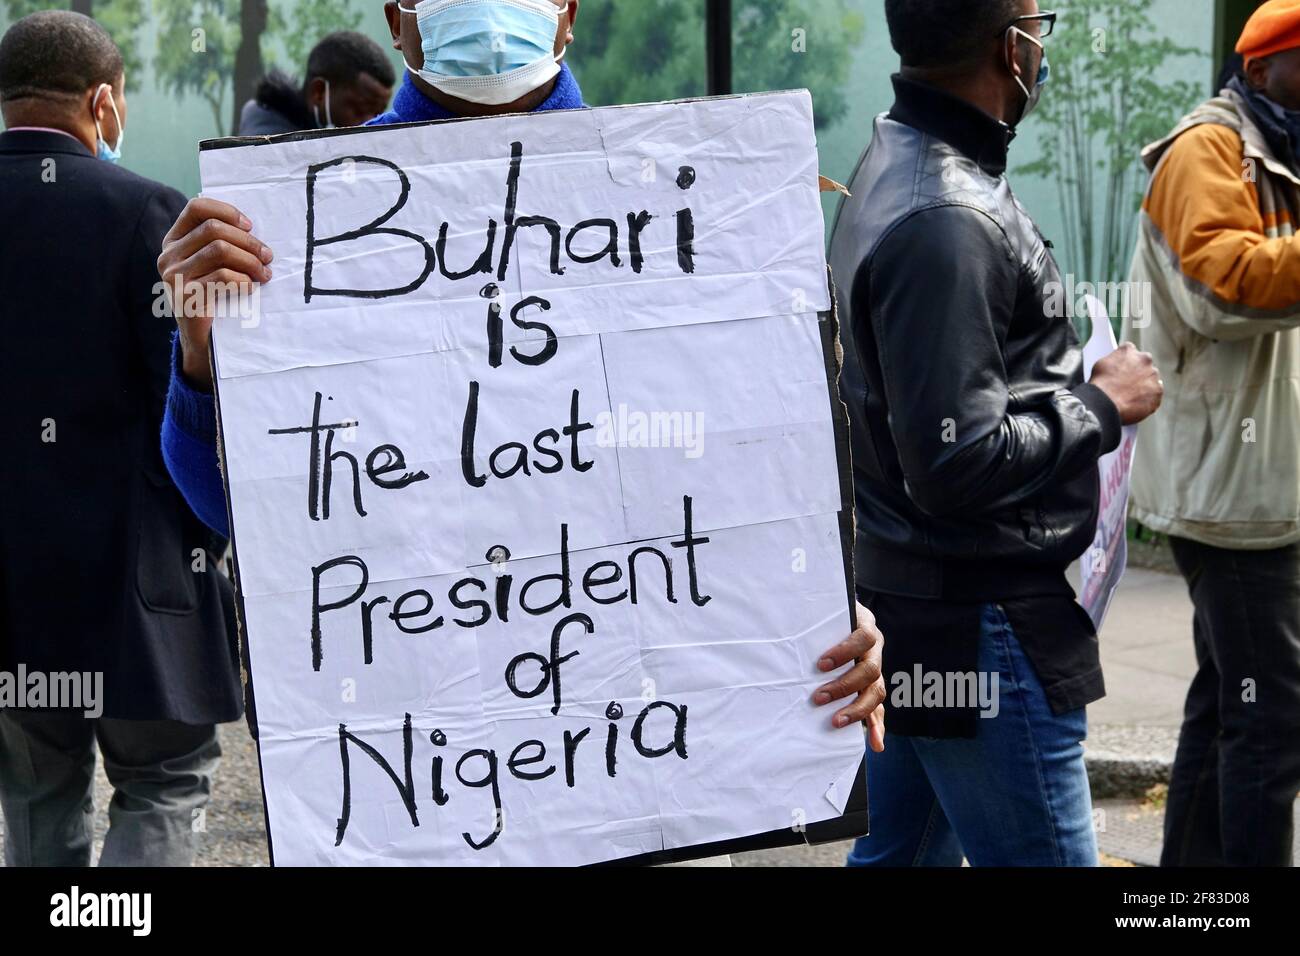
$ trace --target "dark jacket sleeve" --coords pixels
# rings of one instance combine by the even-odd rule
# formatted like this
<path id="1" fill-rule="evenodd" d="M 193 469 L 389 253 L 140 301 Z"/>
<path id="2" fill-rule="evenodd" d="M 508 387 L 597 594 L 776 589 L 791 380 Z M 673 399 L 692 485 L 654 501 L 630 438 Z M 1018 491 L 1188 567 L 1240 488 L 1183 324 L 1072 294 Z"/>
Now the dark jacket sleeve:
<path id="1" fill-rule="evenodd" d="M 171 340 L 176 325 L 159 294 L 162 288 L 157 266 L 163 239 L 180 214 L 185 204 L 184 197 L 174 189 L 161 186 L 146 199 L 134 233 L 129 259 L 130 281 L 128 285 L 131 299 L 128 312 L 132 319 L 135 350 L 141 361 L 151 408 L 156 423 L 161 418 L 169 381 Z"/>
<path id="2" fill-rule="evenodd" d="M 1033 497 L 1052 482 L 1069 480 L 1096 464 L 1100 455 L 1118 443 L 1118 415 L 1103 394 L 1088 395 L 1107 418 L 1105 425 L 1075 392 L 1061 389 L 1034 406 L 1013 411 L 1002 347 L 1021 281 L 1019 264 L 1002 229 L 984 213 L 964 206 L 943 206 L 921 211 L 898 225 L 882 242 L 855 279 L 853 315 L 869 316 L 877 347 L 891 430 L 910 498 L 929 515 L 992 513 Z"/>
<path id="3" fill-rule="evenodd" d="M 145 203 L 133 239 L 129 267 L 132 271 L 130 314 L 134 321 L 134 337 L 156 422 L 161 421 L 161 455 L 166 468 L 194 514 L 209 527 L 223 536 L 228 536 L 224 489 L 217 461 L 215 407 L 212 397 L 190 390 L 178 373 L 176 324 L 159 295 L 161 288 L 157 265 L 163 239 L 184 208 L 185 198 L 174 189 L 162 186 L 150 194 Z"/>
<path id="4" fill-rule="evenodd" d="M 134 235 L 129 267 L 132 271 L 130 314 L 134 321 L 134 338 L 147 386 L 149 400 L 156 412 L 154 421 L 161 421 L 161 455 L 168 472 L 192 511 L 206 525 L 223 536 L 228 536 L 224 488 L 217 458 L 215 405 L 212 397 L 191 389 L 179 374 L 176 322 L 165 307 L 157 265 L 163 239 L 186 205 L 183 195 L 168 187 L 160 187 L 147 197 Z"/>

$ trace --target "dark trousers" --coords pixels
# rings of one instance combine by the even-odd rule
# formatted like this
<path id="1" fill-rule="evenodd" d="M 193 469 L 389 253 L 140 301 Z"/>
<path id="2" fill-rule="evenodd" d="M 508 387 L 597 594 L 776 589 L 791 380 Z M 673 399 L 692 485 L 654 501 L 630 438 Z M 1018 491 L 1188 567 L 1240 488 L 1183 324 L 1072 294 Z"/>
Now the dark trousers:
<path id="1" fill-rule="evenodd" d="M 1194 607 L 1194 639 L 1198 670 L 1189 689 L 1167 802 L 1162 866 L 1288 866 L 1292 861 L 1294 803 L 1300 786 L 1300 545 L 1265 551 L 1226 550 L 1171 537 L 1174 556 L 1187 583 Z"/>
<path id="2" fill-rule="evenodd" d="M 115 790 L 108 808 L 109 826 L 99 861 L 99 866 L 187 866 L 192 863 L 220 752 L 214 725 L 193 726 L 171 721 L 90 720 L 76 713 L 0 710 L 0 803 L 5 819 L 4 854 L 5 866 L 86 866 L 90 862 L 93 832 L 93 788 L 96 742 L 104 758 L 106 775 Z"/>

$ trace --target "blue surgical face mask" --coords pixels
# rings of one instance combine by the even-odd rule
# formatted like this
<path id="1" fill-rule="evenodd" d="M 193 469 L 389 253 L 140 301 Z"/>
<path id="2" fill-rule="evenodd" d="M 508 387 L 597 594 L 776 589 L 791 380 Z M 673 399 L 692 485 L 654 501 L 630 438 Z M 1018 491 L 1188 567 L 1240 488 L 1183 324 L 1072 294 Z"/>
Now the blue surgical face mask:
<path id="1" fill-rule="evenodd" d="M 559 72 L 558 57 L 553 53 L 559 25 L 560 8 L 549 0 L 423 0 L 412 9 L 400 8 L 402 12 L 416 16 L 424 58 L 423 68 L 406 68 L 449 96 L 481 104 L 496 105 L 511 103 L 542 86 Z"/>
<path id="2" fill-rule="evenodd" d="M 111 149 L 104 139 L 98 118 L 96 117 L 95 122 L 97 137 L 97 158 L 115 164 L 121 160 L 121 150 L 124 137 L 124 129 L 115 102 L 112 89 L 108 84 L 102 84 L 92 102 L 92 115 L 96 109 L 100 92 L 108 89 L 108 101 L 117 123 L 118 133 L 117 143 Z"/>

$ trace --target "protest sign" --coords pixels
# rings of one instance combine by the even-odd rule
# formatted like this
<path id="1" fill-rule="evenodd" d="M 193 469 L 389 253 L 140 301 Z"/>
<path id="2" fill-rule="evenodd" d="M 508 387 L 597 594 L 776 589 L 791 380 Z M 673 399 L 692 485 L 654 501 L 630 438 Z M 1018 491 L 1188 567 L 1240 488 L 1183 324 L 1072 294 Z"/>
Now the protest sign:
<path id="1" fill-rule="evenodd" d="M 1133 458 L 1136 446 L 1138 427 L 1133 425 L 1124 427 L 1119 448 L 1099 459 L 1100 500 L 1097 527 L 1093 543 L 1080 560 L 1080 585 L 1079 600 L 1099 633 L 1127 565 L 1127 520 Z M 1090 380 L 1095 363 L 1117 349 L 1117 342 L 1108 316 L 1103 305 L 1096 297 L 1088 296 L 1085 301 L 1093 330 L 1084 347 L 1085 379 Z"/>
<path id="2" fill-rule="evenodd" d="M 861 728 L 832 729 L 830 709 L 812 706 L 819 656 L 852 630 L 846 435 L 836 378 L 810 97 L 800 92 L 207 142 L 199 154 L 204 194 L 241 208 L 276 257 L 255 314 L 217 320 L 213 354 L 242 619 L 254 683 L 269 834 L 277 864 L 571 864 L 700 856 L 729 841 L 792 842 L 865 830 Z"/>

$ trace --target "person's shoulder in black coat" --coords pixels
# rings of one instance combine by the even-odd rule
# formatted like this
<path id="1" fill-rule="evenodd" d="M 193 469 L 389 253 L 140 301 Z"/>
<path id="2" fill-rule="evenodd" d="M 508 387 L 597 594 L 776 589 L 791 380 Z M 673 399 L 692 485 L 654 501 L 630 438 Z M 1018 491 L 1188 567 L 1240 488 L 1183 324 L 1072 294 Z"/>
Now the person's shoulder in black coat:
<path id="1" fill-rule="evenodd" d="M 34 130 L 10 130 L 0 135 L 0 216 L 10 236 L 22 239 L 0 265 L 10 315 L 30 314 L 33 309 L 58 318 L 58 330 L 8 329 L 7 333 L 30 345 L 68 344 L 68 333 L 78 332 L 80 348 L 61 357 L 75 366 L 86 360 L 84 372 L 125 374 L 128 363 L 146 376 L 131 375 L 127 388 L 145 386 L 160 410 L 167 384 L 171 322 L 159 305 L 156 263 L 163 238 L 186 202 L 177 190 L 95 157 L 81 142 L 63 132 Z M 110 313 L 117 321 L 105 322 Z"/>
<path id="2" fill-rule="evenodd" d="M 52 129 L 17 129 L 0 134 L 0 217 L 9 240 L 0 261 L 0 399 L 10 414 L 0 417 L 0 444 L 10 461 L 0 501 L 0 626 L 9 640 L 4 655 L 36 671 L 103 671 L 106 716 L 203 722 L 234 719 L 239 713 L 238 667 L 228 644 L 222 602 L 224 584 L 207 565 L 207 534 L 180 497 L 161 462 L 159 436 L 170 370 L 171 338 L 175 328 L 156 268 L 163 239 L 185 204 L 179 191 L 98 158 L 78 139 Z"/>

